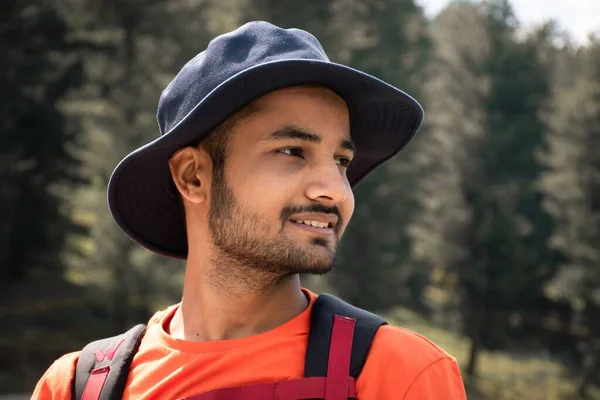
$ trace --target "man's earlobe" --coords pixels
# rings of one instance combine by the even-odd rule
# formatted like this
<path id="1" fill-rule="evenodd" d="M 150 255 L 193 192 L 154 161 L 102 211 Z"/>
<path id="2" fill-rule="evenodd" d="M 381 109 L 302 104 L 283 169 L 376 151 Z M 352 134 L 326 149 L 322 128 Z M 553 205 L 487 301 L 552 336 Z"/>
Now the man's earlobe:
<path id="1" fill-rule="evenodd" d="M 193 203 L 202 203 L 206 198 L 206 186 L 203 181 L 207 174 L 205 174 L 207 168 L 197 148 L 191 147 L 187 147 L 177 151 L 171 158 L 169 164 L 172 178 L 178 190 L 183 198 Z"/>

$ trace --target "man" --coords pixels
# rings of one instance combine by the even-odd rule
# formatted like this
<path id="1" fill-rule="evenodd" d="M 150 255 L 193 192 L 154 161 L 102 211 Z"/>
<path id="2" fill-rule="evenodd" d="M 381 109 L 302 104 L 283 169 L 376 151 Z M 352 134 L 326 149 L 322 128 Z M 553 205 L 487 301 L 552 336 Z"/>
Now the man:
<path id="1" fill-rule="evenodd" d="M 299 273 L 324 274 L 333 268 L 337 247 L 354 209 L 352 186 L 406 145 L 420 126 L 424 114 L 412 97 L 364 73 L 330 62 L 316 38 L 300 29 L 282 29 L 265 22 L 252 22 L 213 40 L 205 50 L 187 64 L 162 94 L 157 113 L 162 137 L 128 155 L 116 168 L 109 184 L 109 205 L 116 223 L 135 241 L 155 253 L 187 260 L 182 301 L 153 316 L 130 366 L 123 398 L 135 399 L 168 399 L 183 398 L 231 387 L 302 378 L 315 294 L 301 287 Z M 405 330 L 385 325 L 377 330 L 355 388 L 358 400 L 466 399 L 457 361 L 426 339 Z M 37 385 L 33 398 L 71 400 L 74 375 L 80 352 L 65 355 L 52 365 Z M 99 352 L 99 360 L 113 354 Z"/>

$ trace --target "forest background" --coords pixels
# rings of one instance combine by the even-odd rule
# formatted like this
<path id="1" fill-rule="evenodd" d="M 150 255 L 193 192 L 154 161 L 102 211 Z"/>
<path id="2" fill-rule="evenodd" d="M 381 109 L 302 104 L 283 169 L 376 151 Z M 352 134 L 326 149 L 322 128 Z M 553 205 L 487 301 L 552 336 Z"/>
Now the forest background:
<path id="1" fill-rule="evenodd" d="M 459 359 L 470 399 L 600 399 L 600 39 L 592 36 L 583 44 L 572 40 L 555 22 L 522 27 L 507 0 L 451 1 L 439 14 L 429 19 L 413 0 L 101 0 L 4 0 L 0 5 L 0 85 L 4 97 L 0 109 L 0 393 L 29 393 L 52 360 L 97 338 L 118 333 L 179 299 L 184 263 L 152 255 L 129 240 L 115 225 L 106 206 L 106 184 L 114 167 L 125 154 L 158 136 L 155 115 L 159 94 L 183 65 L 204 48 L 213 37 L 256 19 L 308 30 L 319 38 L 331 59 L 384 79 L 419 99 L 426 111 L 426 122 L 421 132 L 407 149 L 356 187 L 356 212 L 343 242 L 339 267 L 325 278 L 303 277 L 305 285 L 313 290 L 332 292 L 361 307 L 381 313 L 392 322 L 428 336 Z"/>

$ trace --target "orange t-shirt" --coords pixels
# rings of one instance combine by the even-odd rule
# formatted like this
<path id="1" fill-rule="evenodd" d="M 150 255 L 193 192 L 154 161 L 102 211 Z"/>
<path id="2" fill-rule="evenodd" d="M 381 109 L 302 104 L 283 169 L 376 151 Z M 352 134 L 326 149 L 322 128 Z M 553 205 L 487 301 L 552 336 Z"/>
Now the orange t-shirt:
<path id="1" fill-rule="evenodd" d="M 240 339 L 204 342 L 185 341 L 172 338 L 164 328 L 179 305 L 174 305 L 154 315 L 150 320 L 139 350 L 134 357 L 128 378 L 124 399 L 177 399 L 203 393 L 215 389 L 255 383 L 265 383 L 303 377 L 305 352 L 307 347 L 310 322 L 310 312 L 317 295 L 306 290 L 312 300 L 306 310 L 286 323 L 268 332 Z M 357 397 L 361 400 L 465 400 L 466 396 L 461 376 L 456 360 L 425 338 L 402 328 L 383 326 L 378 331 L 363 369 L 356 383 Z M 38 383 L 31 399 L 71 400 L 71 386 L 79 352 L 65 355 L 53 363 Z"/>

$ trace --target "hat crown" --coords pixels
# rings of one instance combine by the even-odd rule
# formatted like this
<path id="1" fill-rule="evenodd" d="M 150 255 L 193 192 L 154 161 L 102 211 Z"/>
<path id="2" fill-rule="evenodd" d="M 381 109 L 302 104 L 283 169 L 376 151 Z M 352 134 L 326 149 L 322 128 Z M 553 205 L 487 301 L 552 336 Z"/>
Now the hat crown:
<path id="1" fill-rule="evenodd" d="M 167 134 L 190 113 L 197 104 L 221 84 L 242 71 L 268 62 L 296 59 L 309 59 L 323 61 L 329 60 L 320 42 L 310 33 L 296 28 L 284 29 L 263 21 L 253 21 L 246 24 L 231 32 L 218 36 L 210 42 L 206 49 L 189 61 L 180 71 L 162 93 L 158 107 L 157 117 L 161 135 Z"/>

